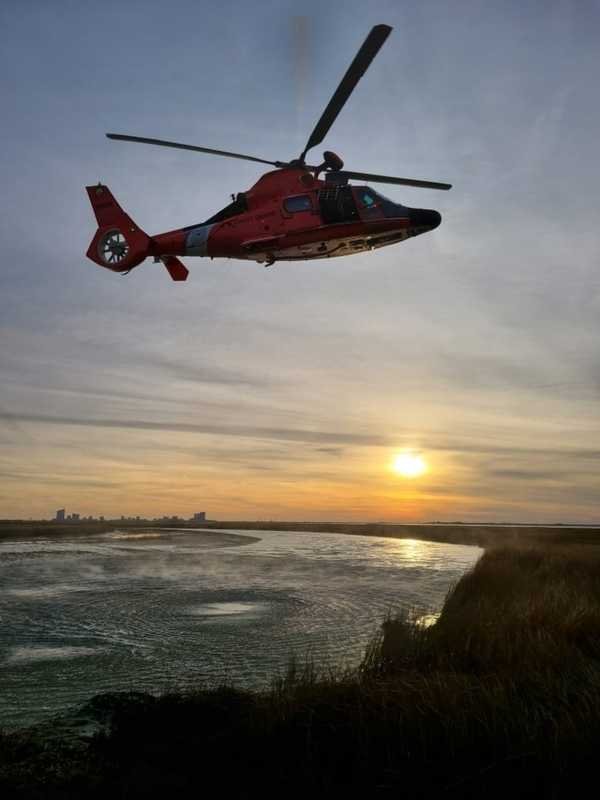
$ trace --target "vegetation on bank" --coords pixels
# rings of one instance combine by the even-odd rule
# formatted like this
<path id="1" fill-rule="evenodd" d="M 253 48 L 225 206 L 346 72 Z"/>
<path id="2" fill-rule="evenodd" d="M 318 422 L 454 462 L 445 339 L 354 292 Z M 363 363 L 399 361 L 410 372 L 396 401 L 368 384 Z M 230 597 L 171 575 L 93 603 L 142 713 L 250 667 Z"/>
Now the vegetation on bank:
<path id="1" fill-rule="evenodd" d="M 0 540 L 7 539 L 34 537 L 64 537 L 97 534 L 113 531 L 119 527 L 117 522 L 98 521 L 59 523 L 52 521 L 22 521 L 0 520 Z"/>
<path id="2" fill-rule="evenodd" d="M 322 675 L 315 665 L 294 666 L 264 694 L 227 689 L 152 696 L 138 693 L 98 696 L 87 709 L 106 722 L 105 731 L 86 742 L 59 742 L 27 732 L 3 736 L 0 742 L 0 790 L 5 796 L 34 798 L 185 797 L 210 791 L 232 797 L 327 797 L 363 795 L 421 797 L 571 797 L 582 794 L 586 779 L 595 782 L 597 742 L 600 736 L 600 547 L 561 546 L 490 549 L 449 594 L 437 624 L 425 628 L 407 613 L 386 620 L 355 673 Z"/>

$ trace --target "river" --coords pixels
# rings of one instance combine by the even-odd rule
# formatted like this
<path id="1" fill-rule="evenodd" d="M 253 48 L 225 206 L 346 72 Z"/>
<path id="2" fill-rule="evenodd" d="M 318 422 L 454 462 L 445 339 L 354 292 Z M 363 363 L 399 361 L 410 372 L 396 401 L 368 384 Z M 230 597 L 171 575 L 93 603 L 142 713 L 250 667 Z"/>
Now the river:
<path id="1" fill-rule="evenodd" d="M 449 589 L 481 554 L 480 548 L 412 540 L 325 533 L 155 530 L 128 532 L 116 530 L 112 533 L 56 538 L 0 540 L 0 727 L 8 728 L 42 722 L 104 691 L 133 690 L 159 691 L 229 683 L 250 688 L 267 687 L 294 655 L 300 662 L 309 656 L 318 666 L 351 667 L 358 664 L 368 642 L 388 612 L 409 606 L 422 619 L 434 620 Z"/>

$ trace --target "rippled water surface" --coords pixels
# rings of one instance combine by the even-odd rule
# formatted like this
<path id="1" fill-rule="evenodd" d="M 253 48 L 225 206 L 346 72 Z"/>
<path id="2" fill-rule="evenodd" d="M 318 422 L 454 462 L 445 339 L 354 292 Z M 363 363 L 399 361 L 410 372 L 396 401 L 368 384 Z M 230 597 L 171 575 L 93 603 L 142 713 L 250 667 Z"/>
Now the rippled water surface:
<path id="1" fill-rule="evenodd" d="M 479 557 L 479 548 L 406 540 L 318 533 L 176 531 L 115 533 L 50 540 L 40 538 L 0 542 L 0 726 L 22 725 L 43 720 L 102 691 L 136 689 L 156 690 L 227 681 L 243 686 L 266 686 L 275 673 L 284 669 L 292 653 L 301 659 L 310 653 L 318 664 L 357 665 L 369 640 L 388 611 L 408 605 L 420 610 L 427 623 L 440 607 L 448 589 Z"/>

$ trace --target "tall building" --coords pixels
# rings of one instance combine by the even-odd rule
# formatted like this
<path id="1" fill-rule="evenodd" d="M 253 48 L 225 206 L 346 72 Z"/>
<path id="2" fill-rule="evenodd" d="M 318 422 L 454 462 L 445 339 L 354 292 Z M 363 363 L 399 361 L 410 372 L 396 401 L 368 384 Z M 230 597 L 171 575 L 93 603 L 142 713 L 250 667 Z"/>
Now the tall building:
<path id="1" fill-rule="evenodd" d="M 206 512 L 198 512 L 193 514 L 193 521 L 200 522 L 204 522 L 206 521 L 205 516 L 206 516 Z"/>
<path id="2" fill-rule="evenodd" d="M 64 508 L 56 511 L 56 516 L 55 518 L 57 522 L 64 522 L 65 520 L 65 510 Z"/>

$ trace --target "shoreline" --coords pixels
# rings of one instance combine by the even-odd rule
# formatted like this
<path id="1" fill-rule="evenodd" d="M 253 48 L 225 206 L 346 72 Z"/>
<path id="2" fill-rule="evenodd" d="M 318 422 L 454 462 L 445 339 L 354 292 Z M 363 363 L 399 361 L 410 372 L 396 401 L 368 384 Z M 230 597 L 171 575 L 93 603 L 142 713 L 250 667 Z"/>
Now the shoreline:
<path id="1" fill-rule="evenodd" d="M 0 521 L 0 540 L 27 537 L 69 537 L 99 533 L 107 533 L 117 530 L 127 531 L 176 529 L 182 531 L 241 531 L 308 532 L 319 534 L 336 533 L 348 535 L 376 536 L 399 539 L 411 539 L 442 543 L 478 546 L 486 549 L 491 547 L 512 546 L 568 545 L 572 544 L 593 545 L 600 542 L 600 525 L 557 525 L 454 523 L 335 523 L 252 521 L 211 521 L 201 524 L 185 522 L 88 521 L 59 524 L 53 521 Z"/>

